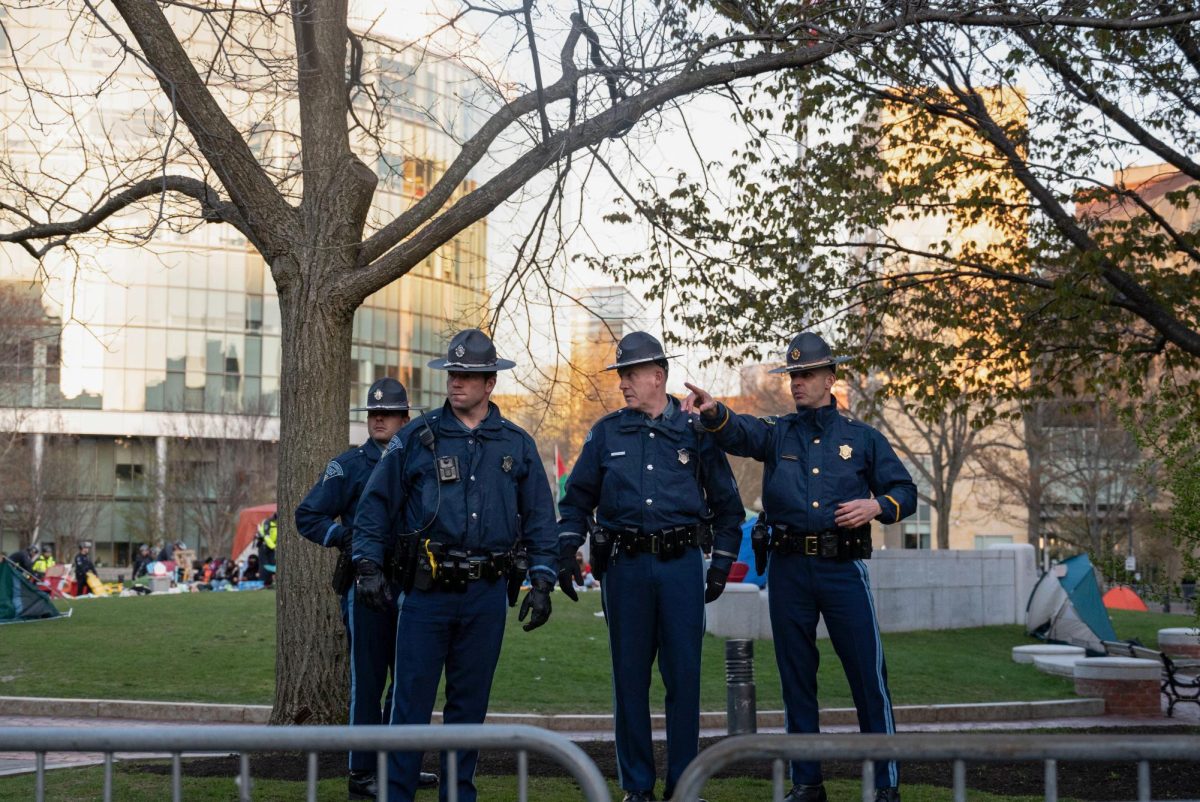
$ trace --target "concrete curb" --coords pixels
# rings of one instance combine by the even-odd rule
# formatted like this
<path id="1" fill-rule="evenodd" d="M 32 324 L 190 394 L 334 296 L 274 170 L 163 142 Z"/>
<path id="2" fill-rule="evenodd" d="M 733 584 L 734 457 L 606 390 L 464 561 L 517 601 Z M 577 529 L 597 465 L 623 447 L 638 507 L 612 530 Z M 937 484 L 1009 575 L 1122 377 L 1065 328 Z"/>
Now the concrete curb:
<path id="1" fill-rule="evenodd" d="M 117 700 L 74 699 L 0 696 L 0 708 L 6 715 L 78 718 L 95 718 L 174 722 L 268 724 L 271 707 L 263 705 L 243 705 Z M 1084 698 L 1025 702 L 898 706 L 893 709 L 897 724 L 940 723 L 971 723 L 993 721 L 1009 721 L 1104 716 L 1104 700 Z M 561 732 L 603 731 L 612 729 L 612 716 L 607 714 L 562 714 L 558 715 L 503 713 L 488 714 L 487 722 L 495 724 L 524 724 Z M 828 708 L 821 711 L 820 720 L 823 725 L 855 725 L 858 713 L 852 708 Z M 758 726 L 763 729 L 784 727 L 784 711 L 758 711 Z M 725 729 L 727 715 L 723 712 L 701 712 L 701 729 Z M 657 730 L 665 729 L 665 716 L 654 713 L 651 725 Z M 441 712 L 434 712 L 433 723 L 441 723 Z"/>

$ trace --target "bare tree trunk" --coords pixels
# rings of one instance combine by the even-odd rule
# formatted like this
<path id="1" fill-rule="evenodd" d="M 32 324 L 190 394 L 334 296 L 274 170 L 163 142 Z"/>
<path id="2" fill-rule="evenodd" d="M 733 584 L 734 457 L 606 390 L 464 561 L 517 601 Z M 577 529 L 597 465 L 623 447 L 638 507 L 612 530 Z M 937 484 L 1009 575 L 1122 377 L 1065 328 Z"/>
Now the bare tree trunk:
<path id="1" fill-rule="evenodd" d="M 952 497 L 954 483 L 957 479 L 957 473 L 952 480 L 945 482 L 944 488 L 936 494 L 937 502 L 935 509 L 937 515 L 936 534 L 936 548 L 940 550 L 950 550 L 950 535 L 951 513 L 953 509 Z"/>
<path id="2" fill-rule="evenodd" d="M 292 334 L 283 340 L 278 501 L 279 542 L 278 546 L 276 696 L 271 718 L 273 725 L 306 722 L 314 724 L 346 723 L 348 712 L 348 680 L 347 643 L 337 597 L 328 583 L 336 558 L 334 550 L 319 547 L 297 535 L 293 512 L 327 461 L 345 448 L 348 441 L 347 372 L 353 317 L 353 306 L 312 300 L 321 289 L 305 280 L 280 286 L 280 304 L 284 328 Z M 320 275 L 325 270 L 310 270 L 307 276 Z"/>

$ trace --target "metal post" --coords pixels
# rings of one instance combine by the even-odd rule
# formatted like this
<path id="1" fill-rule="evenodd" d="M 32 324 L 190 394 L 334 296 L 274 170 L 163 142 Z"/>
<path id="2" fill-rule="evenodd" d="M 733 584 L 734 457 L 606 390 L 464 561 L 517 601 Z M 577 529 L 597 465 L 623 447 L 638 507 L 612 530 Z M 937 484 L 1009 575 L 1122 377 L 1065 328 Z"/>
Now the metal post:
<path id="1" fill-rule="evenodd" d="M 728 639 L 725 645 L 725 654 L 727 693 L 727 730 L 729 735 L 740 735 L 756 732 L 756 691 L 754 679 L 753 641 L 748 639 Z"/>

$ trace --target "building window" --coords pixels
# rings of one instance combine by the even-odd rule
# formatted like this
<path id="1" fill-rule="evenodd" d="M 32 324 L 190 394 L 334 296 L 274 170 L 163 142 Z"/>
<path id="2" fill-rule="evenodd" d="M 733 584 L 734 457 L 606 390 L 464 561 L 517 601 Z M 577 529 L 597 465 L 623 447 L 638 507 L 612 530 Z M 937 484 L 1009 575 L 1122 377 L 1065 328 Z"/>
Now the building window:
<path id="1" fill-rule="evenodd" d="M 931 508 L 929 504 L 919 500 L 917 505 L 917 509 L 914 515 L 902 522 L 901 527 L 904 549 L 931 549 Z"/>
<path id="2" fill-rule="evenodd" d="M 975 535 L 975 549 L 980 550 L 985 549 L 993 545 L 1010 544 L 1014 543 L 1012 535 Z"/>

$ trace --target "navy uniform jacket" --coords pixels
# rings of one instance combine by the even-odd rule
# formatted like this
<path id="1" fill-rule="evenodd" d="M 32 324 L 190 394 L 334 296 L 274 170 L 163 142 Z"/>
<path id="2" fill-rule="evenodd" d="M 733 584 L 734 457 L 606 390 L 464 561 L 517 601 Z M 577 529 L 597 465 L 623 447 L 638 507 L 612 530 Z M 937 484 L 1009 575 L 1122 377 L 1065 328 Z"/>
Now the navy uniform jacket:
<path id="1" fill-rule="evenodd" d="M 441 412 L 429 414 L 410 422 L 394 438 L 367 483 L 358 504 L 353 525 L 353 560 L 366 559 L 383 566 L 399 534 L 420 531 L 420 537 L 451 546 L 496 553 L 509 551 L 519 539 L 526 545 L 532 574 L 554 581 L 557 575 L 553 502 L 546 473 L 534 442 L 524 430 L 501 417 L 499 409 L 490 403 L 488 416 L 471 432 L 453 414 L 447 401 Z M 458 458 L 459 480 L 440 483 L 433 453 L 419 439 L 427 424 L 435 435 L 436 456 Z"/>
<path id="2" fill-rule="evenodd" d="M 761 418 L 732 412 L 720 404 L 716 421 L 706 420 L 705 424 L 727 453 L 753 458 L 764 463 L 762 502 L 768 521 L 811 533 L 834 528 L 837 504 L 857 499 L 876 498 L 883 511 L 875 519 L 885 524 L 896 523 L 916 510 L 916 488 L 910 475 L 883 435 L 868 425 L 839 413 L 835 400 L 820 409 L 804 409 L 786 416 Z"/>
<path id="3" fill-rule="evenodd" d="M 588 529 L 588 519 L 594 511 L 597 523 L 605 529 L 653 534 L 670 527 L 695 525 L 711 511 L 714 516 L 713 566 L 727 571 L 738 553 L 744 510 L 728 460 L 711 437 L 697 434 L 675 398 L 671 396 L 661 418 L 654 421 L 642 412 L 624 408 L 601 418 L 590 431 L 569 478 L 560 504 L 559 541 L 579 547 Z"/>
<path id="4" fill-rule="evenodd" d="M 363 445 L 348 450 L 329 462 L 321 479 L 308 493 L 295 511 L 295 521 L 300 534 L 317 545 L 330 546 L 339 544 L 346 529 L 352 525 L 357 503 L 370 476 L 382 454 L 382 448 L 369 438 Z"/>

